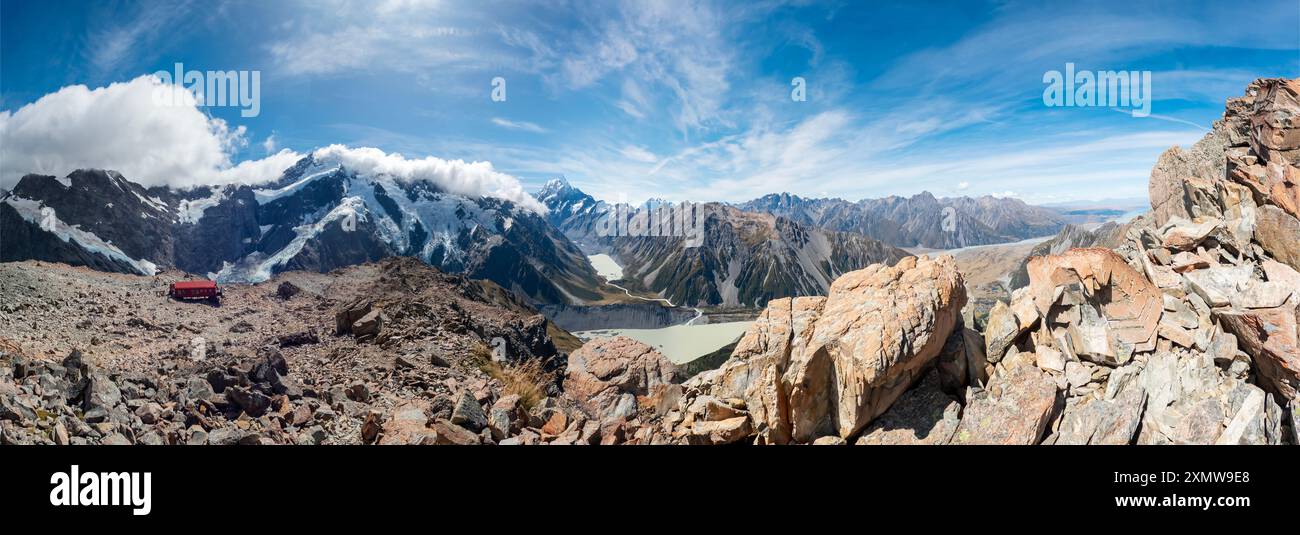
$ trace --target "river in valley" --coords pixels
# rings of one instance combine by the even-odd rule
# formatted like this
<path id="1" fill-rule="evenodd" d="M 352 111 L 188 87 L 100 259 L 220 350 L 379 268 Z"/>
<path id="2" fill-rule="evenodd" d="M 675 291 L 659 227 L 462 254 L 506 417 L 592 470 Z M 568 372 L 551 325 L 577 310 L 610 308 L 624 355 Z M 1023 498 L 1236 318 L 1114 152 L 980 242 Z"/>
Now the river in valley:
<path id="1" fill-rule="evenodd" d="M 745 321 L 710 323 L 700 310 L 689 307 L 676 307 L 668 299 L 640 297 L 611 282 L 623 278 L 623 269 L 609 255 L 599 254 L 588 257 L 598 274 L 606 279 L 606 283 L 625 292 L 630 296 L 647 302 L 643 305 L 634 303 L 585 307 L 561 306 L 546 306 L 541 309 L 552 321 L 584 340 L 621 335 L 637 340 L 657 349 L 674 363 L 681 364 L 711 353 L 736 341 L 753 322 Z"/>

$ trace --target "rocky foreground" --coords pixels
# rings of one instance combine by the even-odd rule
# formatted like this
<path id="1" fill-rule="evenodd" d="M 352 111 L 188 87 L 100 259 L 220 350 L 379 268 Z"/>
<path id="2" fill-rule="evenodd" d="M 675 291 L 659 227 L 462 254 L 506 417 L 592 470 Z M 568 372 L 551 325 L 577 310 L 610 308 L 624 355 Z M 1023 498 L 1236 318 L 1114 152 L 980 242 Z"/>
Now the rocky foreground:
<path id="1" fill-rule="evenodd" d="M 0 443 L 111 444 L 341 444 L 379 441 L 378 427 L 409 403 L 423 402 L 429 423 L 443 432 L 431 433 L 430 442 L 476 443 L 493 440 L 481 406 L 513 398 L 521 414 L 534 409 L 539 418 L 557 410 L 565 357 L 559 347 L 576 347 L 575 340 L 553 326 L 515 296 L 492 283 L 445 274 L 412 258 L 396 258 L 324 274 L 294 271 L 263 285 L 226 285 L 222 306 L 172 301 L 161 293 L 179 273 L 145 277 L 98 272 L 64 265 L 29 262 L 0 264 L 0 324 L 6 325 L 0 337 Z"/>
<path id="2" fill-rule="evenodd" d="M 168 301 L 158 292 L 178 276 L 134 277 L 38 263 L 0 264 L 0 325 L 0 443 L 303 444 L 1300 444 L 1300 332 L 1300 80 L 1258 80 L 1228 105 L 1223 119 L 1194 147 L 1166 151 L 1151 174 L 1152 212 L 1107 233 L 1108 248 L 1074 248 L 1032 258 L 1022 269 L 1029 283 L 992 307 L 983 326 L 964 323 L 965 282 L 952 257 L 912 257 L 844 274 L 831 284 L 827 296 L 772 300 L 721 366 L 690 376 L 648 346 L 625 338 L 598 339 L 581 345 L 496 284 L 447 275 L 411 259 L 393 259 L 325 274 L 284 273 L 268 284 L 229 287 L 222 307 Z"/>

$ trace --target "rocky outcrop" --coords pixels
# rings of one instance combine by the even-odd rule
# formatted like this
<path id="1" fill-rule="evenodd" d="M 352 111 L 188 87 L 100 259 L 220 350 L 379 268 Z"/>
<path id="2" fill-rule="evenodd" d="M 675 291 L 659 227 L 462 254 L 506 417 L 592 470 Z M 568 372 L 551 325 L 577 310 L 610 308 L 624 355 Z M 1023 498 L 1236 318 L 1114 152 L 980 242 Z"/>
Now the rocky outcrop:
<path id="1" fill-rule="evenodd" d="M 79 267 L 29 262 L 0 264 L 0 323 L 23 326 L 21 330 L 0 332 L 0 444 L 480 444 L 559 440 L 567 430 L 576 444 L 587 428 L 566 429 L 581 415 L 559 388 L 565 360 L 547 333 L 549 324 L 518 296 L 492 283 L 444 273 L 413 258 L 393 258 L 374 265 L 354 266 L 326 274 L 296 272 L 283 274 L 268 285 L 226 285 L 225 295 L 238 309 L 172 301 L 159 291 L 179 274 L 167 271 L 156 278 L 98 272 Z M 340 323 L 359 335 L 358 320 L 381 309 L 387 317 L 371 341 L 334 331 Z M 555 436 L 543 437 L 538 430 L 556 413 L 565 413 L 566 423 Z M 489 344 L 509 357 L 501 363 L 481 358 Z M 272 291 L 288 283 L 300 289 L 286 301 Z"/>
<path id="2" fill-rule="evenodd" d="M 954 443 L 1134 444 L 1275 444 L 1284 442 L 1285 407 L 1294 405 L 1300 383 L 1297 311 L 1300 307 L 1300 274 L 1295 269 L 1300 232 L 1295 216 L 1296 155 L 1300 137 L 1291 118 L 1300 115 L 1296 80 L 1260 80 L 1252 84 L 1244 98 L 1231 100 L 1223 118 L 1205 138 L 1187 150 L 1173 148 L 1162 155 L 1150 177 L 1152 211 L 1127 225 L 1123 238 L 1109 248 L 1075 249 L 1033 258 L 1027 263 L 1028 287 L 991 311 L 986 332 L 990 380 L 983 388 L 971 387 Z"/>
<path id="3" fill-rule="evenodd" d="M 634 419 L 639 411 L 639 404 L 653 393 L 661 393 L 682 380 L 678 368 L 659 352 L 642 343 L 622 336 L 592 340 L 569 356 L 563 388 L 591 417 L 601 421 L 613 419 Z"/>
<path id="4" fill-rule="evenodd" d="M 1162 299 L 1158 289 L 1110 249 L 1073 249 L 1061 255 L 1033 258 L 1028 266 L 1031 283 L 1028 297 L 1032 299 L 1034 311 L 1044 319 L 1045 333 L 1051 336 L 1062 351 L 1095 363 L 1117 365 L 1127 362 L 1134 352 L 1154 349 L 1156 331 L 1161 314 Z"/>
<path id="5" fill-rule="evenodd" d="M 1004 360 L 1004 364 L 990 379 L 986 389 L 968 395 L 967 404 L 953 440 L 953 444 L 986 444 L 1025 445 L 1038 443 L 1054 414 L 1058 390 L 1055 381 L 1046 373 L 1030 364 L 1027 357 L 1018 354 Z"/>
<path id="6" fill-rule="evenodd" d="M 700 374 L 684 384 L 685 393 L 675 417 L 669 419 L 668 431 L 678 438 L 713 442 L 715 422 L 744 417 L 751 424 L 748 439 L 758 443 L 810 443 L 827 436 L 845 440 L 855 439 L 869 423 L 886 410 L 912 385 L 934 366 L 959 321 L 959 312 L 965 301 L 964 286 L 951 257 L 943 256 L 936 259 L 909 257 L 892 266 L 877 265 L 842 276 L 833 283 L 828 296 L 773 300 L 742 339 L 730 359 L 716 370 Z M 713 400 L 724 400 L 733 411 L 720 420 L 708 410 Z M 702 423 L 707 434 L 695 430 Z"/>

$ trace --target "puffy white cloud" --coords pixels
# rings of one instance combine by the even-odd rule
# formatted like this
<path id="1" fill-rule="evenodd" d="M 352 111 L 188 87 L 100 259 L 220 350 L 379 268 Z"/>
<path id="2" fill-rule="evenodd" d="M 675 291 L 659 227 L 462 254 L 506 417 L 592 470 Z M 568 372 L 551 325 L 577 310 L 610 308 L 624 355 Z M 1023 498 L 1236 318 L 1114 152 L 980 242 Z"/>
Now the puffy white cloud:
<path id="1" fill-rule="evenodd" d="M 257 184 L 266 182 L 280 177 L 287 168 L 293 165 L 305 155 L 286 149 L 282 149 L 278 152 L 270 155 L 263 159 L 243 161 L 232 167 L 218 171 L 212 175 L 212 179 L 203 183 L 208 184 L 227 184 L 231 183 L 246 184 Z M 131 175 L 125 175 L 128 179 Z"/>
<path id="2" fill-rule="evenodd" d="M 178 188 L 235 181 L 255 183 L 276 178 L 293 160 L 293 153 L 280 152 L 263 161 L 245 162 L 232 167 L 231 155 L 247 144 L 244 126 L 231 128 L 224 120 L 209 117 L 198 108 L 191 94 L 182 90 L 171 94 L 181 97 L 171 102 L 154 96 L 171 88 L 150 75 L 92 90 L 83 85 L 66 86 L 14 111 L 0 111 L 0 186 L 12 187 L 22 175 L 33 173 L 62 176 L 80 168 L 116 169 L 129 179 L 146 186 L 167 185 Z"/>
<path id="3" fill-rule="evenodd" d="M 313 157 L 321 161 L 337 161 L 346 168 L 360 174 L 389 175 L 406 182 L 427 181 L 447 192 L 469 196 L 488 196 L 507 200 L 538 213 L 546 213 L 546 207 L 526 192 L 519 180 L 512 176 L 496 171 L 490 162 L 466 162 L 462 160 L 446 160 L 430 156 L 420 159 L 408 159 L 398 153 L 388 153 L 376 148 L 352 148 L 341 145 L 331 145 L 314 151 Z"/>
<path id="4" fill-rule="evenodd" d="M 236 150 L 248 145 L 244 127 L 231 128 L 225 121 L 204 115 L 191 94 L 147 75 L 133 80 L 91 90 L 84 85 L 67 86 L 15 111 L 0 111 L 0 186 L 11 188 L 24 174 L 35 173 L 62 176 L 82 167 L 118 170 L 128 179 L 146 186 L 167 185 L 175 188 L 232 183 L 257 184 L 275 179 L 305 155 L 285 148 L 260 159 L 231 163 Z M 376 149 L 333 145 L 314 151 L 318 159 L 333 159 L 361 174 L 388 174 L 407 181 L 427 180 L 444 191 L 471 196 L 491 196 L 507 200 L 543 214 L 546 208 L 529 195 L 515 177 L 496 171 L 491 163 L 433 158 L 413 159 Z M 276 146 L 272 135 L 261 146 L 269 152 Z M 173 91 L 161 97 L 155 100 L 156 91 Z M 178 99 L 168 105 L 166 95 Z"/>

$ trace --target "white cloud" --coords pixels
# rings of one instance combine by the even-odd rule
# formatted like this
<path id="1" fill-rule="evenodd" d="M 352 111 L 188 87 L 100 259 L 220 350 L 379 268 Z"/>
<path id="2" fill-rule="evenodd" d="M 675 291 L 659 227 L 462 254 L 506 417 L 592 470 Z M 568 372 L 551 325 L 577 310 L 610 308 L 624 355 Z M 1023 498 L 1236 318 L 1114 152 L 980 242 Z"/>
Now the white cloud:
<path id="1" fill-rule="evenodd" d="M 111 7 L 101 5 L 110 12 L 98 14 L 99 24 L 95 24 L 85 39 L 84 53 L 90 64 L 101 74 L 116 72 L 143 51 L 147 54 L 158 52 L 160 38 L 171 33 L 182 33 L 183 26 L 193 21 L 189 12 L 194 3 L 189 0 L 185 0 L 162 8 L 145 5 L 134 11 L 120 13 Z"/>
<path id="2" fill-rule="evenodd" d="M 230 183 L 245 184 L 258 184 L 280 177 L 285 170 L 304 157 L 304 155 L 287 149 L 282 150 L 263 159 L 242 161 L 233 167 L 217 171 L 209 183 L 214 184 L 226 184 Z M 129 175 L 125 176 L 130 179 Z"/>
<path id="3" fill-rule="evenodd" d="M 363 71 L 390 70 L 425 77 L 434 72 L 443 83 L 449 74 L 480 70 L 486 65 L 515 65 L 524 63 L 525 59 L 511 54 L 509 49 L 482 37 L 496 35 L 490 30 L 491 13 L 483 13 L 442 2 L 422 0 L 389 0 L 378 6 L 370 1 L 303 2 L 295 7 L 298 21 L 282 39 L 268 45 L 271 54 L 284 74 L 318 76 L 345 75 Z"/>
<path id="4" fill-rule="evenodd" d="M 649 104 L 646 96 L 637 83 L 629 79 L 625 79 L 622 85 L 622 98 L 615 102 L 615 106 L 626 113 L 638 119 L 644 119 L 646 115 L 643 110 L 648 108 Z"/>
<path id="5" fill-rule="evenodd" d="M 232 170 L 231 154 L 247 144 L 244 127 L 231 127 L 223 120 L 209 117 L 197 108 L 189 92 L 179 91 L 188 99 L 175 105 L 155 105 L 154 92 L 168 87 L 151 76 L 142 76 L 133 80 L 91 90 L 83 85 L 67 86 L 15 111 L 0 111 L 0 186 L 11 187 L 22 176 L 29 173 L 63 176 L 79 168 L 116 169 L 129 179 L 147 186 L 167 185 L 180 188 L 231 181 L 263 181 L 275 178 L 280 173 L 271 168 L 289 158 L 280 153 L 263 163 L 246 163 Z M 270 173 L 265 176 L 255 175 L 253 171 Z"/>
<path id="6" fill-rule="evenodd" d="M 274 153 L 277 146 L 274 133 L 273 133 L 267 137 L 262 144 L 264 151 L 268 154 Z"/>
<path id="7" fill-rule="evenodd" d="M 498 117 L 495 117 L 490 120 L 495 125 L 505 128 L 537 133 L 544 133 L 548 130 L 532 122 L 522 121 L 514 121 Z"/>
<path id="8" fill-rule="evenodd" d="M 529 194 L 515 177 L 496 171 L 490 162 L 466 162 L 462 160 L 446 160 L 430 156 L 420 159 L 408 159 L 397 153 L 388 153 L 376 148 L 352 148 L 341 145 L 333 145 L 316 150 L 312 155 L 319 161 L 338 161 L 346 168 L 361 174 L 390 175 L 406 182 L 427 181 L 448 192 L 469 196 L 488 196 L 507 200 L 538 213 L 546 213 L 546 208 Z"/>
<path id="9" fill-rule="evenodd" d="M 628 145 L 619 151 L 627 158 L 634 161 L 648 163 L 655 163 L 659 160 L 656 155 L 645 148 L 640 146 Z"/>
<path id="10" fill-rule="evenodd" d="M 967 190 L 970 184 L 968 181 L 963 181 L 958 183 L 956 188 L 958 191 L 962 191 Z"/>
<path id="11" fill-rule="evenodd" d="M 92 90 L 80 85 L 65 87 L 15 111 L 0 111 L 0 185 L 10 189 L 23 174 L 34 173 L 62 176 L 82 167 L 118 170 L 128 179 L 148 187 L 162 185 L 183 188 L 198 185 L 236 183 L 255 184 L 275 179 L 304 155 L 285 148 L 262 159 L 249 160 L 233 165 L 231 159 L 236 150 L 247 145 L 244 127 L 231 128 L 225 121 L 209 117 L 198 109 L 191 94 L 182 90 L 172 94 L 185 98 L 179 105 L 155 105 L 154 92 L 174 89 L 149 75 L 130 81 Z M 426 180 L 449 192 L 473 196 L 490 196 L 508 200 L 542 214 L 546 208 L 530 196 L 515 177 L 496 171 L 490 163 L 435 158 L 411 159 L 372 148 L 351 148 L 341 145 L 332 145 L 313 152 L 318 159 L 336 160 L 358 173 L 388 174 L 407 181 Z M 275 148 L 274 134 L 261 145 L 269 151 Z"/>

